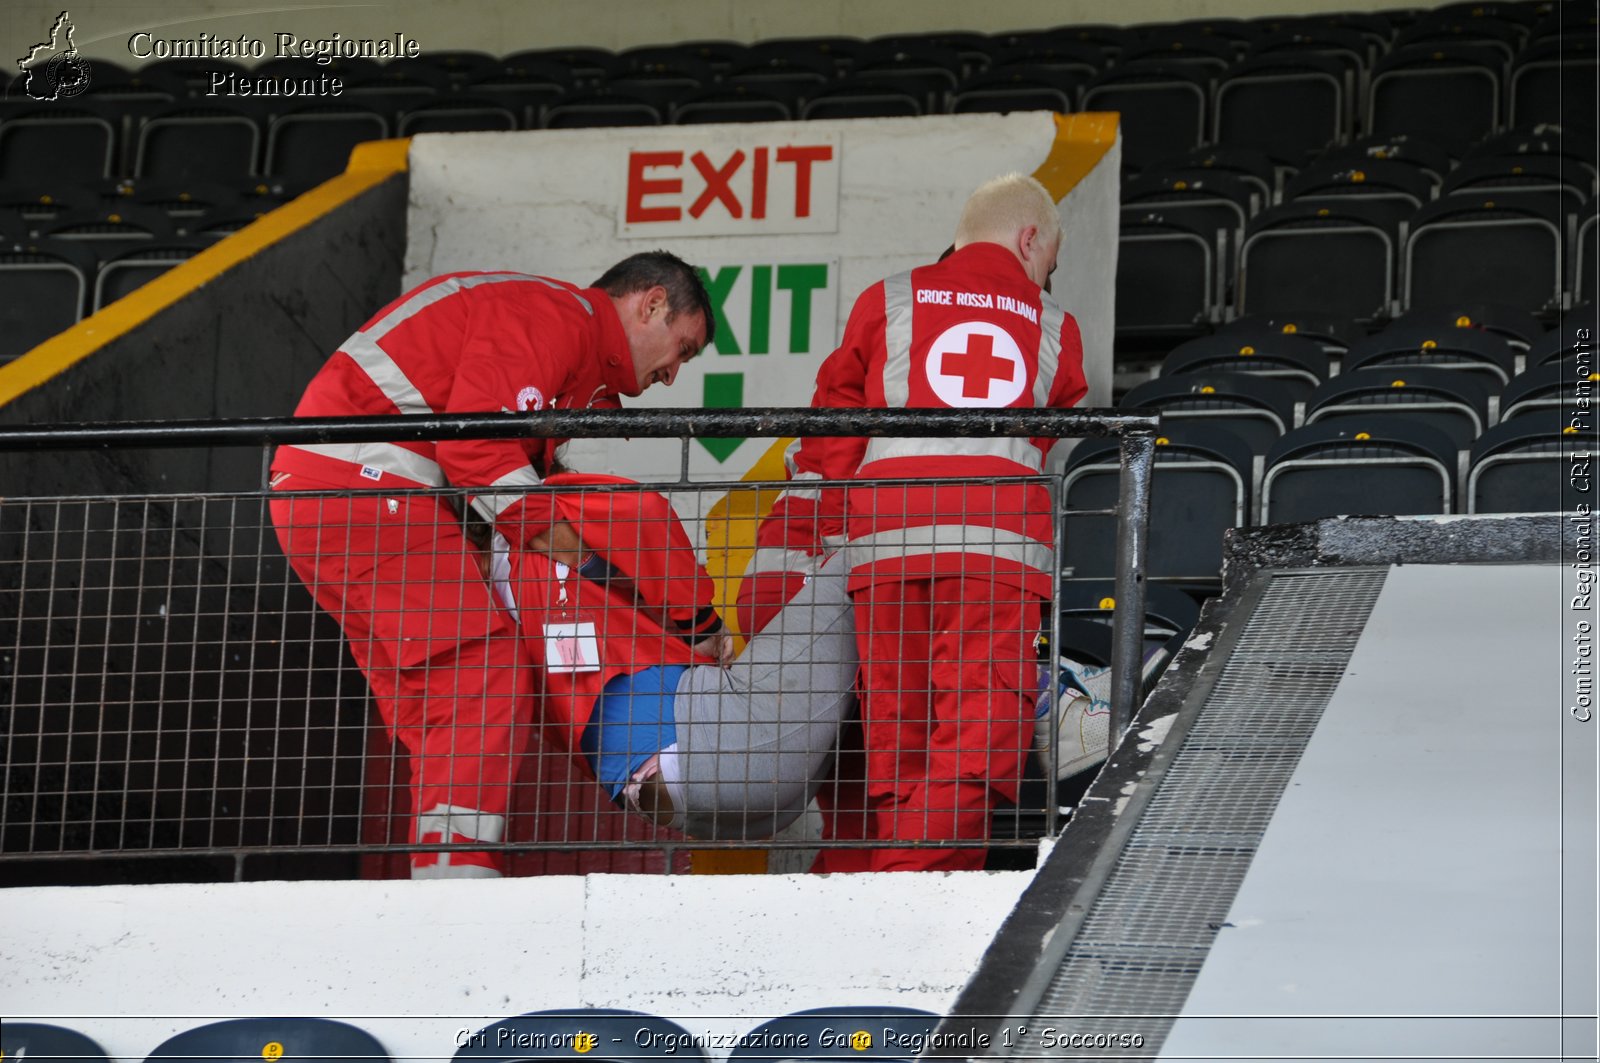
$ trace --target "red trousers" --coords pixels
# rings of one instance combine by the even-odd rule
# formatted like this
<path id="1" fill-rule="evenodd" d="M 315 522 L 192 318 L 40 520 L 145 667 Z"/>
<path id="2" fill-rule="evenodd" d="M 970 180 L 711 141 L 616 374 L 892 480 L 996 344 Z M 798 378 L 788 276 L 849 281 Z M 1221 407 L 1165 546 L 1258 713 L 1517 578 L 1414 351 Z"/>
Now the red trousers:
<path id="1" fill-rule="evenodd" d="M 1037 664 L 1033 644 L 1041 624 L 1043 599 L 987 578 L 940 577 L 931 579 L 876 583 L 854 593 L 863 690 L 862 721 L 865 751 L 864 816 L 850 816 L 847 808 L 830 809 L 833 837 L 889 841 L 986 841 L 995 798 L 1016 799 L 1031 738 Z M 984 867 L 984 848 L 823 849 L 812 869 L 817 872 L 880 870 L 975 870 Z"/>
<path id="2" fill-rule="evenodd" d="M 283 552 L 318 604 L 338 621 L 392 735 L 409 753 L 416 841 L 422 843 L 501 842 L 518 765 L 527 744 L 534 711 L 533 670 L 514 623 L 494 602 L 453 511 L 433 496 L 364 494 L 352 496 L 274 497 L 269 507 Z M 477 852 L 415 853 L 413 875 L 491 874 L 504 869 L 497 855 Z M 320 490 L 325 486 L 295 474 L 279 485 L 280 490 Z"/>

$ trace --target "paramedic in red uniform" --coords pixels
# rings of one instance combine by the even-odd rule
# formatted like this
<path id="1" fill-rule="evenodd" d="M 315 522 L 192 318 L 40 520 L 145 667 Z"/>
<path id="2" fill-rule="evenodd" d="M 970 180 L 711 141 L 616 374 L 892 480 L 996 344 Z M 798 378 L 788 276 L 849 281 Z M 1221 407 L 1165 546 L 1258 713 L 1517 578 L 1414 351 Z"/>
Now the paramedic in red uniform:
<path id="1" fill-rule="evenodd" d="M 451 502 L 440 494 L 409 493 L 418 488 L 465 488 L 466 504 L 510 544 L 577 567 L 585 552 L 575 529 L 559 519 L 548 492 L 526 493 L 552 471 L 557 439 L 307 444 L 279 447 L 272 465 L 272 516 L 284 553 L 319 605 L 338 620 L 389 729 L 410 756 L 415 839 L 420 844 L 500 843 L 512 787 L 534 715 L 534 671 L 514 623 L 492 600 Z M 656 383 L 671 384 L 682 365 L 709 342 L 714 325 L 709 299 L 694 269 L 669 253 L 654 252 L 630 256 L 588 287 L 516 272 L 464 272 L 433 278 L 388 305 L 345 342 L 312 380 L 295 413 L 300 417 L 433 414 L 611 407 Z M 413 854 L 412 877 L 495 877 L 505 870 L 498 854 L 459 850 Z M 322 497 L 283 494 L 307 491 L 340 492 Z"/>
<path id="2" fill-rule="evenodd" d="M 1034 726 L 1033 700 L 1038 670 L 1033 642 L 1053 587 L 1053 516 L 1046 486 L 1005 481 L 1041 474 L 1051 440 L 994 436 L 956 439 L 843 438 L 823 440 L 819 473 L 826 479 L 910 479 L 912 484 L 854 486 L 845 495 L 846 547 L 861 663 L 867 788 L 865 838 L 870 841 L 960 842 L 960 847 L 824 849 L 814 871 L 982 869 L 991 808 L 998 797 L 1015 800 Z M 1062 235 L 1056 205 L 1036 179 L 1013 173 L 988 182 L 974 192 L 962 212 L 951 257 L 889 278 L 864 291 L 851 312 L 840 347 L 822 367 L 815 406 L 874 408 L 990 408 L 1071 407 L 1086 394 L 1078 325 L 1045 290 L 1058 256 Z"/>

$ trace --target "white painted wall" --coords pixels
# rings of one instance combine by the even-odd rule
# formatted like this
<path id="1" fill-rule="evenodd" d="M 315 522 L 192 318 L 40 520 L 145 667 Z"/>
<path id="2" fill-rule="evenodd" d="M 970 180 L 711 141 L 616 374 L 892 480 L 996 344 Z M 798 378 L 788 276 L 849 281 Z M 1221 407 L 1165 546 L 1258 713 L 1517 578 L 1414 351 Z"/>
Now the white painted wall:
<path id="1" fill-rule="evenodd" d="M 165 1038 L 211 1019 L 278 1015 L 344 1019 L 373 1033 L 397 1061 L 436 1061 L 454 1053 L 457 1035 L 530 1010 L 616 1006 L 669 1017 L 692 1032 L 734 1037 L 770 1017 L 815 1007 L 899 1004 L 939 1012 L 952 1003 L 1032 872 L 838 876 L 594 876 L 462 881 L 322 882 L 7 889 L 0 933 L 0 1013 L 9 1021 L 54 1020 L 94 1037 L 115 1059 L 138 1063 Z"/>
<path id="2" fill-rule="evenodd" d="M 365 38 L 404 31 L 427 49 L 475 49 L 497 54 L 534 47 L 583 44 L 615 49 L 695 39 L 729 39 L 744 42 L 778 37 L 835 34 L 861 37 L 942 29 L 990 32 L 1083 23 L 1133 24 L 1210 17 L 1243 17 L 1421 6 L 1371 0 L 1078 0 L 1005 0 L 981 4 L 960 0 L 811 0 L 805 4 L 781 0 L 528 0 L 380 0 L 370 4 L 283 0 L 267 5 L 237 0 L 8 0 L 0 9 L 0 55 L 8 64 L 45 31 L 64 6 L 70 10 L 78 27 L 78 47 L 87 56 L 138 65 L 128 54 L 127 38 L 141 29 L 164 36 L 192 36 L 200 32 L 267 37 L 281 30 L 312 38 L 334 33 Z"/>
<path id="3" fill-rule="evenodd" d="M 804 406 L 810 401 L 818 367 L 835 346 L 859 292 L 887 275 L 933 260 L 951 241 L 963 202 L 984 179 L 1012 170 L 1031 173 L 1050 155 L 1057 133 L 1051 115 L 1025 114 L 422 136 L 413 139 L 405 285 L 457 269 L 520 268 L 588 284 L 616 260 L 662 246 L 712 273 L 739 268 L 741 285 L 756 267 L 777 278 L 783 264 L 826 266 L 829 284 L 811 294 L 809 346 L 796 352 L 788 347 L 790 292 L 772 290 L 768 353 L 751 353 L 750 292 L 735 286 L 723 304 L 738 350 L 710 349 L 683 370 L 671 388 L 656 386 L 629 405 L 698 408 L 709 404 L 708 375 L 741 375 L 744 406 Z M 1053 291 L 1083 327 L 1091 403 L 1110 403 L 1119 149 L 1114 148 L 1060 204 L 1067 240 Z M 675 479 L 681 466 L 678 446 L 642 440 L 627 444 L 574 441 L 567 455 L 573 467 L 616 470 L 641 479 Z M 738 478 L 763 451 L 767 442 L 750 440 L 729 456 L 691 446 L 691 474 L 700 479 Z M 796 204 L 797 163 L 783 164 L 781 150 L 813 147 L 829 156 L 810 167 L 810 200 L 803 212 Z M 736 152 L 742 157 L 730 178 L 735 204 L 717 198 L 690 216 L 708 183 L 701 170 L 733 167 Z M 753 179 L 757 157 L 768 160 L 764 218 L 754 218 Z M 642 168 L 640 159 L 679 159 Z"/>

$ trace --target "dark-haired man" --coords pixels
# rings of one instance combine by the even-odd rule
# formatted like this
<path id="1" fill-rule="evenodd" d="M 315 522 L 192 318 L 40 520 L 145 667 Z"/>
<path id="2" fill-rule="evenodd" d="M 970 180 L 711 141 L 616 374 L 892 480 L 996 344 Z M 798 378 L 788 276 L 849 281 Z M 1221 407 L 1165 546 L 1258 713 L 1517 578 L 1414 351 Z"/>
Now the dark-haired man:
<path id="1" fill-rule="evenodd" d="M 272 517 L 283 551 L 320 606 L 339 621 L 391 733 L 410 753 L 417 844 L 499 843 L 524 740 L 533 715 L 532 667 L 513 623 L 492 601 L 450 502 L 435 494 L 409 493 L 417 488 L 464 487 L 468 505 L 514 548 L 537 550 L 574 567 L 582 561 L 582 540 L 557 515 L 548 493 L 527 494 L 553 469 L 559 440 L 511 439 L 425 442 L 310 444 L 280 447 L 272 462 Z M 611 407 L 657 383 L 671 385 L 682 365 L 711 341 L 714 321 L 708 296 L 694 268 L 664 251 L 625 258 L 586 289 L 550 278 L 512 272 L 462 272 L 431 279 L 388 305 L 346 341 L 312 380 L 295 413 L 300 417 L 429 414 Z M 415 853 L 413 877 L 493 877 L 504 871 L 493 852 Z M 304 491 L 342 493 L 298 497 Z"/>

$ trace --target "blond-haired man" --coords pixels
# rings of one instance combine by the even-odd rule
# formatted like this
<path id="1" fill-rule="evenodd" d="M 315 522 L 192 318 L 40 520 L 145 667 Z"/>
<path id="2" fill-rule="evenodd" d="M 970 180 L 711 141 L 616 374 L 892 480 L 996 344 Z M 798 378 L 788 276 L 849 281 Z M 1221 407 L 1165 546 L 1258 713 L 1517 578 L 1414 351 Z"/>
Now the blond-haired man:
<path id="1" fill-rule="evenodd" d="M 826 439 L 802 452 L 824 478 L 866 481 L 850 488 L 846 502 L 824 492 L 821 511 L 843 516 L 862 670 L 865 785 L 860 816 L 835 797 L 832 836 L 890 843 L 876 848 L 823 850 L 815 871 L 979 869 L 982 863 L 995 798 L 1015 799 L 1033 727 L 1032 705 L 1038 670 L 1033 644 L 1054 579 L 1050 493 L 1039 480 L 1050 439 L 989 437 L 952 439 Z M 814 405 L 871 408 L 984 408 L 1069 407 L 1086 394 L 1078 325 L 1046 292 L 1063 237 L 1055 202 L 1034 178 L 1008 173 L 977 188 L 964 208 L 949 258 L 886 279 L 863 292 L 852 310 L 841 345 L 822 368 Z"/>

